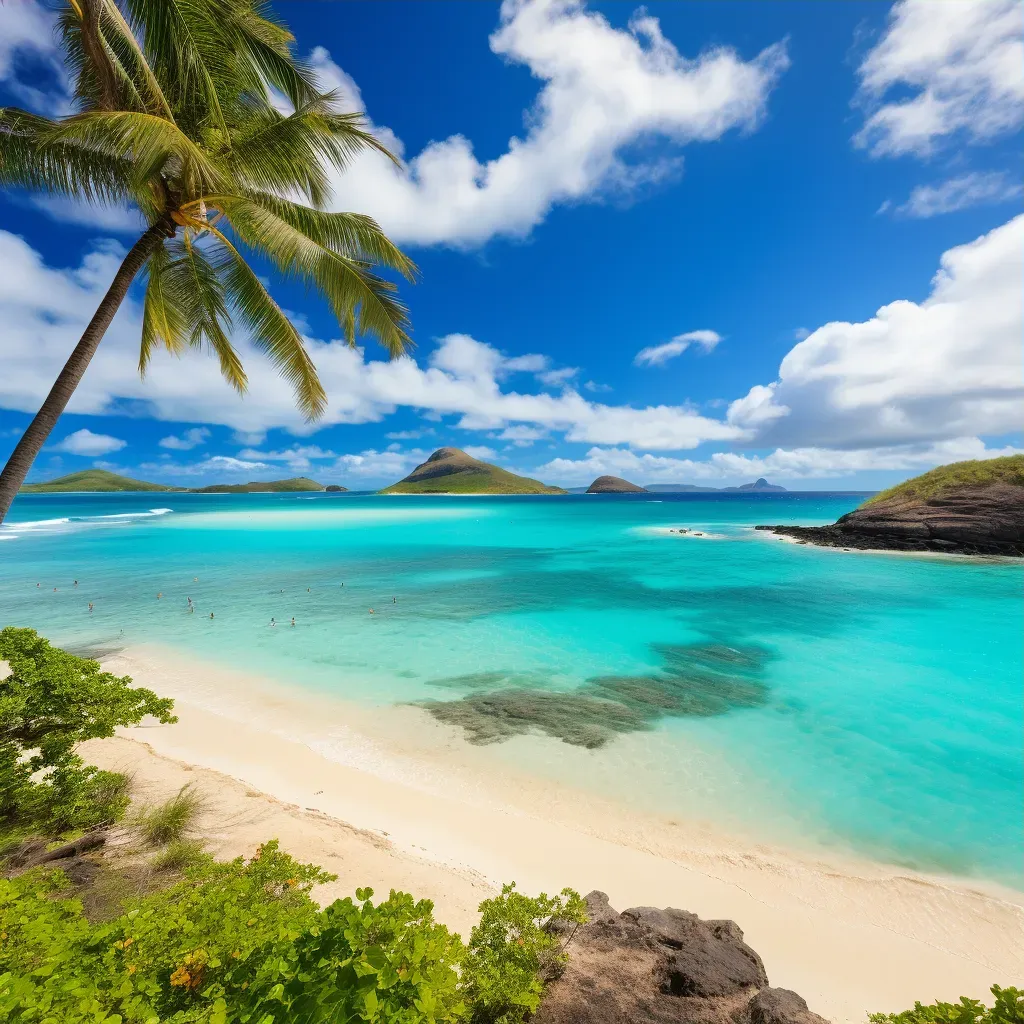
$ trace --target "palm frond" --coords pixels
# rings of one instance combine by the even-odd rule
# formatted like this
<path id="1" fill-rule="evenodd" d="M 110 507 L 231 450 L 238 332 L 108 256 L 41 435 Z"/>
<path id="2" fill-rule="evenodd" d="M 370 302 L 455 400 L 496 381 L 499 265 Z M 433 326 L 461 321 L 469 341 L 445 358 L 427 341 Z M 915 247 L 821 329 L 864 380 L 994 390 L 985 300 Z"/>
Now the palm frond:
<path id="1" fill-rule="evenodd" d="M 254 346 L 265 353 L 278 370 L 293 387 L 300 410 L 310 421 L 321 418 L 326 409 L 327 397 L 314 365 L 307 352 L 299 332 L 269 294 L 259 278 L 229 239 L 215 227 L 211 231 L 220 242 L 223 254 L 222 272 L 232 304 L 241 322 L 249 329 Z"/>
<path id="2" fill-rule="evenodd" d="M 413 346 L 407 333 L 408 319 L 406 307 L 394 297 L 396 286 L 372 273 L 370 262 L 359 253 L 353 254 L 332 248 L 290 223 L 267 208 L 245 198 L 219 196 L 216 203 L 226 214 L 234 230 L 246 245 L 268 256 L 285 275 L 299 278 L 315 289 L 327 300 L 340 324 L 345 324 L 350 316 L 354 316 L 360 334 L 372 334 L 394 358 Z"/>
<path id="3" fill-rule="evenodd" d="M 140 375 L 144 377 L 155 349 L 162 344 L 171 354 L 180 355 L 187 344 L 188 330 L 187 318 L 184 311 L 187 295 L 181 294 L 180 283 L 171 270 L 172 259 L 167 242 L 162 242 L 149 259 L 146 266 L 147 282 L 143 312 L 139 365 Z"/>

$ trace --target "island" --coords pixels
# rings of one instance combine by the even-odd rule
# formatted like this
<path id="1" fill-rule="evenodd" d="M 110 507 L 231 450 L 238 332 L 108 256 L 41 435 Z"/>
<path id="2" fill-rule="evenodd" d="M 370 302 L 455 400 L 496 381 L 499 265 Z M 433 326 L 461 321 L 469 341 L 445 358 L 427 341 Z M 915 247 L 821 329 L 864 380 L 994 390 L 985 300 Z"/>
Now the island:
<path id="1" fill-rule="evenodd" d="M 787 488 L 777 485 L 773 485 L 763 478 L 759 478 L 756 482 L 741 485 L 722 488 L 689 484 L 648 484 L 645 489 L 650 492 L 667 493 L 762 493 L 773 492 L 782 493 L 787 492 Z"/>
<path id="2" fill-rule="evenodd" d="M 384 494 L 566 494 L 563 489 L 546 485 L 539 481 L 515 474 L 472 457 L 458 448 L 444 447 L 439 449 L 402 480 L 378 492 Z"/>
<path id="3" fill-rule="evenodd" d="M 608 475 L 602 475 L 593 481 L 585 493 L 646 493 L 647 489 L 619 477 Z"/>
<path id="4" fill-rule="evenodd" d="M 831 525 L 819 527 L 776 525 L 755 527 L 817 546 L 856 549 L 941 552 L 972 555 L 1024 556 L 1024 454 L 985 460 L 966 461 L 942 466 L 875 495 Z"/>
<path id="5" fill-rule="evenodd" d="M 322 492 L 326 488 L 316 481 L 303 477 L 272 481 L 253 481 L 243 484 L 217 484 L 199 488 L 184 488 L 138 480 L 103 470 L 92 469 L 74 473 L 46 482 L 22 486 L 20 493 L 27 494 L 80 492 L 95 493 L 126 492 L 223 493 L 257 493 Z M 333 490 L 346 490 L 334 484 Z"/>

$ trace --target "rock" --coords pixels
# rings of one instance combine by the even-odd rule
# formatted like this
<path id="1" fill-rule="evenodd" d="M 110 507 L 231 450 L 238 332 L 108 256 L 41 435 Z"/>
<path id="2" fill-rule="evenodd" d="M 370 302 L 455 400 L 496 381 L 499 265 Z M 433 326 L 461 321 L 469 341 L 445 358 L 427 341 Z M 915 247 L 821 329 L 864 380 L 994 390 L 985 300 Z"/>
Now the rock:
<path id="1" fill-rule="evenodd" d="M 761 991 L 748 1004 L 741 1019 L 742 1024 L 828 1024 L 825 1019 L 809 1010 L 804 999 L 792 990 L 769 988 Z"/>
<path id="2" fill-rule="evenodd" d="M 821 546 L 879 550 L 930 551 L 978 555 L 1024 556 L 1024 487 L 1006 483 L 995 483 L 985 487 L 962 487 L 921 500 L 898 497 L 869 503 L 843 516 L 834 524 L 822 527 L 760 526 L 756 528 L 794 537 Z"/>
<path id="3" fill-rule="evenodd" d="M 348 489 L 339 485 L 332 484 L 326 486 L 324 490 L 328 493 L 337 493 L 346 492 Z"/>
<path id="4" fill-rule="evenodd" d="M 589 921 L 577 931 L 568 946 L 569 962 L 561 976 L 550 982 L 534 1019 L 535 1024 L 824 1024 L 795 993 L 769 988 L 766 972 L 758 954 L 745 942 L 740 928 L 733 921 L 705 921 L 690 913 L 678 909 L 634 908 L 619 914 L 609 904 L 606 894 L 594 891 L 587 896 Z"/>
<path id="5" fill-rule="evenodd" d="M 646 493 L 645 488 L 618 477 L 604 474 L 593 481 L 586 493 Z"/>

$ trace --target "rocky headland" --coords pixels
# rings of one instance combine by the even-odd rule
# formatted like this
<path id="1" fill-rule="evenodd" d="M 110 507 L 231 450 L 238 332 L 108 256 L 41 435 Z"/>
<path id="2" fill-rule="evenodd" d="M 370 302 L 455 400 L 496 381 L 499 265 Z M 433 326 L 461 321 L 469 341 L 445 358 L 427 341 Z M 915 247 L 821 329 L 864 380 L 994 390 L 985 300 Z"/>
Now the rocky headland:
<path id="1" fill-rule="evenodd" d="M 624 479 L 610 475 L 602 475 L 595 479 L 585 493 L 646 493 L 647 489 Z"/>
<path id="2" fill-rule="evenodd" d="M 1011 456 L 998 459 L 959 463 L 941 467 L 880 494 L 828 526 L 816 527 L 777 525 L 755 527 L 815 545 L 851 549 L 936 552 L 976 555 L 1024 556 L 1024 456 Z"/>
<path id="3" fill-rule="evenodd" d="M 808 1009 L 805 1000 L 791 990 L 771 988 L 760 956 L 745 942 L 741 929 L 731 920 L 704 921 L 688 911 L 640 907 L 616 913 L 603 892 L 593 891 L 587 896 L 588 922 L 577 930 L 568 943 L 569 960 L 560 976 L 551 981 L 533 1020 L 535 1024 L 827 1024 L 826 1020 Z"/>

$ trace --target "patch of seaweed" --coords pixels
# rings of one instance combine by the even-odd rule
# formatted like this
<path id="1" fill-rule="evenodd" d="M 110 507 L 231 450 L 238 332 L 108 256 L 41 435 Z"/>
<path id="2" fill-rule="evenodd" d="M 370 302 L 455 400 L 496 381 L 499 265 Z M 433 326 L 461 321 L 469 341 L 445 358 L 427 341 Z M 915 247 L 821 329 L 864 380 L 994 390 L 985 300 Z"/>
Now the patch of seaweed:
<path id="1" fill-rule="evenodd" d="M 595 677 L 574 690 L 554 691 L 519 685 L 502 685 L 515 676 L 504 672 L 484 672 L 438 681 L 433 684 L 472 691 L 456 701 L 429 700 L 418 703 L 439 720 L 463 728 L 470 743 L 486 744 L 537 731 L 571 744 L 592 749 L 603 746 L 617 734 L 647 730 L 663 717 L 708 717 L 727 713 L 735 709 L 759 707 L 769 702 L 770 688 L 761 676 L 771 652 L 754 644 L 739 648 L 717 643 L 657 646 L 665 666 L 661 672 L 642 675 Z"/>

